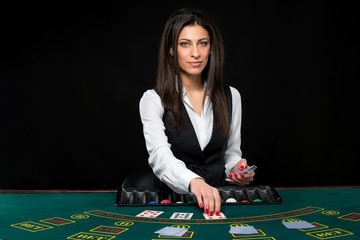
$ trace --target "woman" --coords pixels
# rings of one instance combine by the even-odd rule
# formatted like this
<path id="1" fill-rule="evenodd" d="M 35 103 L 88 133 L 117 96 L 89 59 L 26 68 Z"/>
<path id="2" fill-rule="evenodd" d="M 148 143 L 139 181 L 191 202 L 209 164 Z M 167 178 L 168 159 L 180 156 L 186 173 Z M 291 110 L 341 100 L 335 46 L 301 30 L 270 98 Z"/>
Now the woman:
<path id="1" fill-rule="evenodd" d="M 140 101 L 140 113 L 146 145 L 149 155 L 149 163 L 156 177 L 174 191 L 178 193 L 191 193 L 195 195 L 200 208 L 204 208 L 205 213 L 211 215 L 220 213 L 221 201 L 217 187 L 225 184 L 224 180 L 228 176 L 232 182 L 240 186 L 248 185 L 253 179 L 255 173 L 238 175 L 233 172 L 244 169 L 247 165 L 246 159 L 241 158 L 240 141 L 241 109 L 241 101 L 239 92 L 234 88 L 224 86 L 222 78 L 223 70 L 223 47 L 220 33 L 210 19 L 203 13 L 197 10 L 187 8 L 178 10 L 171 15 L 166 23 L 161 40 L 156 88 L 146 91 Z"/>

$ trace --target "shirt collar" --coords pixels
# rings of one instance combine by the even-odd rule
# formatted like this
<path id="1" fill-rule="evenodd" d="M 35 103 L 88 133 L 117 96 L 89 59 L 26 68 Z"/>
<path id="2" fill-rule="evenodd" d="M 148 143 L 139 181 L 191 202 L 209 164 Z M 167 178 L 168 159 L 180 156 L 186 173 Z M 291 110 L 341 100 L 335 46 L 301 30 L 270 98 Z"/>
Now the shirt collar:
<path id="1" fill-rule="evenodd" d="M 206 91 L 207 86 L 207 82 L 204 82 L 203 87 L 203 89 L 206 95 L 206 97 L 208 97 L 207 90 Z M 185 97 L 186 93 L 186 89 L 184 85 L 182 83 L 182 97 Z"/>

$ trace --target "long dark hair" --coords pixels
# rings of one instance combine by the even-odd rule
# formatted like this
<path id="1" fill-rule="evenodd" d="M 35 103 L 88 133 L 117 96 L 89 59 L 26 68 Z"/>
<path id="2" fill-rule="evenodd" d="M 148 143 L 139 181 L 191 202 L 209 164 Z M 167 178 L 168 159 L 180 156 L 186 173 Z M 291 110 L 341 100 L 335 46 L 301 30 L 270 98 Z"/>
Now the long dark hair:
<path id="1" fill-rule="evenodd" d="M 161 41 L 159 56 L 157 80 L 157 87 L 164 109 L 169 112 L 169 118 L 171 123 L 179 133 L 184 127 L 184 114 L 185 109 L 182 100 L 182 81 L 177 79 L 180 75 L 180 69 L 177 57 L 177 48 L 178 38 L 181 31 L 185 26 L 198 24 L 203 27 L 208 31 L 210 38 L 210 53 L 207 65 L 202 72 L 202 80 L 207 83 L 206 91 L 205 95 L 209 96 L 213 106 L 214 117 L 218 127 L 222 136 L 227 136 L 230 126 L 230 124 L 226 99 L 224 91 L 223 80 L 223 67 L 224 57 L 222 39 L 220 33 L 213 22 L 202 12 L 198 10 L 190 8 L 183 8 L 172 13 L 166 22 Z M 170 49 L 173 49 L 173 57 L 170 53 Z"/>

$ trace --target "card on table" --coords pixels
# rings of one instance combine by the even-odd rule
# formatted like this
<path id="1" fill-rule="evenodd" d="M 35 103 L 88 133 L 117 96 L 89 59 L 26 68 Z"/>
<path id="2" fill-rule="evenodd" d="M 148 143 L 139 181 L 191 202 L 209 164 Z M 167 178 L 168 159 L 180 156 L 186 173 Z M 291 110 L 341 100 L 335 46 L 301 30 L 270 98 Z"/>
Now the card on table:
<path id="1" fill-rule="evenodd" d="M 193 213 L 186 213 L 178 212 L 174 212 L 170 218 L 171 219 L 191 219 L 193 215 Z"/>
<path id="2" fill-rule="evenodd" d="M 256 234 L 259 232 L 252 226 L 242 226 L 240 227 L 231 227 L 230 232 L 230 234 Z"/>
<path id="3" fill-rule="evenodd" d="M 220 212 L 219 216 L 218 216 L 214 214 L 213 216 L 207 215 L 209 214 L 203 213 L 203 214 L 206 220 L 207 219 L 226 219 L 226 216 L 221 212 Z"/>
<path id="4" fill-rule="evenodd" d="M 142 212 L 135 216 L 147 217 L 151 218 L 155 218 L 164 212 L 162 211 L 158 211 L 146 210 Z"/>
<path id="5" fill-rule="evenodd" d="M 188 230 L 189 229 L 183 228 L 167 227 L 165 227 L 155 232 L 156 234 L 160 234 L 162 236 L 167 236 L 180 237 L 184 235 Z"/>
<path id="6" fill-rule="evenodd" d="M 317 227 L 311 224 L 306 221 L 297 221 L 295 222 L 282 222 L 282 223 L 286 228 L 291 229 L 305 229 L 313 228 Z"/>

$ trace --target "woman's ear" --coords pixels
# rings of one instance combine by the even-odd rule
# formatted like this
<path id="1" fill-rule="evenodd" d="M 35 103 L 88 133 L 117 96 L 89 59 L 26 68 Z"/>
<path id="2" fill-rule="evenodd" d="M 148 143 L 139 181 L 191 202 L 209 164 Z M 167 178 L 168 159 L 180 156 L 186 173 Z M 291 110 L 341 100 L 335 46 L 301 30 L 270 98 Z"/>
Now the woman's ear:
<path id="1" fill-rule="evenodd" d="M 172 46 L 170 49 L 170 55 L 173 56 L 174 56 L 174 52 Z"/>

